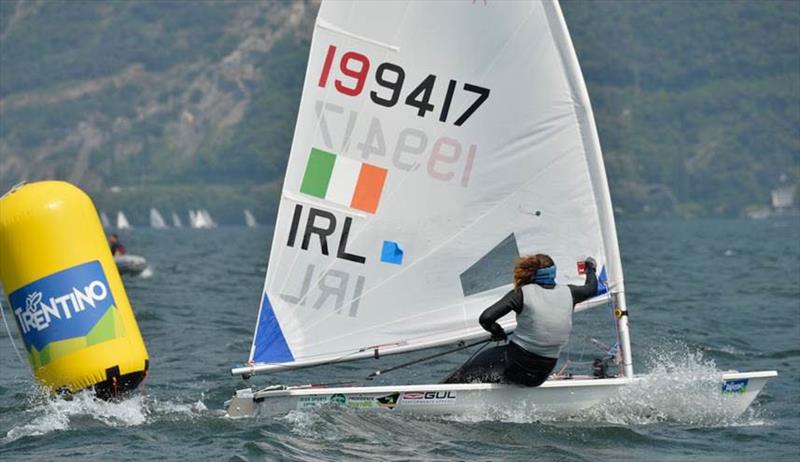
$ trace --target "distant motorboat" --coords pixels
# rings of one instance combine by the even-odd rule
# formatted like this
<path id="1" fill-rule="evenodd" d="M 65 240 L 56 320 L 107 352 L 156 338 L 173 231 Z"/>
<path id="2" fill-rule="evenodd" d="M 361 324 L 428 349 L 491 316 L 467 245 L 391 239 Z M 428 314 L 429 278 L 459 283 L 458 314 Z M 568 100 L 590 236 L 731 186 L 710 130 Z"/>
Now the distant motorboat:
<path id="1" fill-rule="evenodd" d="M 182 222 L 179 216 L 174 212 L 172 212 L 172 217 L 173 227 L 178 228 L 184 227 L 183 226 Z"/>
<path id="2" fill-rule="evenodd" d="M 123 230 L 132 229 L 132 227 L 124 213 L 120 210 L 117 215 L 117 229 Z"/>
<path id="3" fill-rule="evenodd" d="M 151 207 L 150 212 L 150 224 L 151 228 L 158 229 L 164 229 L 168 227 L 163 217 L 157 209 Z"/>
<path id="4" fill-rule="evenodd" d="M 145 258 L 141 256 L 129 254 L 120 255 L 114 256 L 115 263 L 116 263 L 118 270 L 121 275 L 140 275 L 147 267 L 147 262 Z"/>
<path id="5" fill-rule="evenodd" d="M 251 212 L 247 209 L 245 209 L 244 212 L 245 222 L 247 227 L 252 228 L 259 226 L 255 218 Z"/>

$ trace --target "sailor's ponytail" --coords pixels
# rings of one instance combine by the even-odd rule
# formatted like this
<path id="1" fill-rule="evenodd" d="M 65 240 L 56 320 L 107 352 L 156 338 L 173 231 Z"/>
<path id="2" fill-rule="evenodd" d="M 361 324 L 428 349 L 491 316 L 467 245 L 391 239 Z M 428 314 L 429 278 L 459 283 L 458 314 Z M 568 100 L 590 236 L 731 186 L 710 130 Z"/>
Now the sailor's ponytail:
<path id="1" fill-rule="evenodd" d="M 554 265 L 552 258 L 544 254 L 538 254 L 534 255 L 522 256 L 516 260 L 513 272 L 513 278 L 514 288 L 517 289 L 524 285 L 532 282 L 535 277 L 537 272 L 539 269 L 549 267 Z"/>

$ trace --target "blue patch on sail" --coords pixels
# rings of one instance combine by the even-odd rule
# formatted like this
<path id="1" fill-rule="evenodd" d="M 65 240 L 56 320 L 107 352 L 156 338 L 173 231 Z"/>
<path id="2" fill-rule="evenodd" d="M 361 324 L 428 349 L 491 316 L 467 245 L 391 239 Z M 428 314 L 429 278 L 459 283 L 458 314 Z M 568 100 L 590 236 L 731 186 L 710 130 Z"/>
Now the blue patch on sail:
<path id="1" fill-rule="evenodd" d="M 292 362 L 294 358 L 283 334 L 267 294 L 264 294 L 254 344 L 253 361 L 260 363 L 269 363 Z"/>
<path id="2" fill-rule="evenodd" d="M 403 257 L 404 253 L 402 249 L 398 243 L 393 241 L 383 241 L 381 256 L 381 261 L 392 264 L 401 265 L 403 261 Z"/>
<path id="3" fill-rule="evenodd" d="M 600 274 L 598 278 L 597 290 L 596 295 L 602 295 L 608 292 L 608 286 L 607 275 L 605 266 L 603 266 L 601 270 Z"/>

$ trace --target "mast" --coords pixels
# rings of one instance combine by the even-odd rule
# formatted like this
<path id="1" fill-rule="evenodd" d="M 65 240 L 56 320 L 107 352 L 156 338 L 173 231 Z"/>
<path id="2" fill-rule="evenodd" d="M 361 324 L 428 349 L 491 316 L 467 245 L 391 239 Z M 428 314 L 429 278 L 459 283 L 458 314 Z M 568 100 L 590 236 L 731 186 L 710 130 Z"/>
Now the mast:
<path id="1" fill-rule="evenodd" d="M 601 153 L 588 96 L 560 9 L 555 0 L 479 5 L 437 2 L 395 2 L 384 4 L 337 2 L 323 4 L 317 20 L 291 153 L 289 159 L 248 366 L 232 370 L 236 375 L 377 357 L 489 337 L 477 322 L 480 312 L 509 290 L 508 277 L 476 277 L 484 264 L 547 246 L 562 268 L 563 282 L 578 282 L 582 270 L 574 263 L 588 255 L 594 255 L 609 290 L 594 302 L 613 300 L 624 314 L 623 282 L 613 214 Z M 627 323 L 621 322 L 620 348 L 625 359 L 624 374 L 632 375 Z M 438 19 L 446 28 L 418 27 Z M 513 319 L 503 327 L 513 331 Z M 420 231 L 418 223 L 431 224 Z"/>
<path id="2" fill-rule="evenodd" d="M 554 35 L 561 34 L 555 40 L 567 70 L 566 74 L 570 80 L 570 84 L 579 98 L 576 102 L 579 123 L 583 129 L 581 133 L 587 155 L 587 160 L 595 197 L 595 201 L 601 223 L 601 231 L 606 247 L 606 256 L 608 260 L 609 280 L 609 289 L 612 295 L 613 308 L 617 323 L 622 361 L 623 374 L 627 378 L 633 378 L 633 370 L 627 309 L 625 296 L 623 274 L 612 204 L 598 134 L 588 93 L 566 23 L 559 5 L 556 0 L 544 4 L 547 17 Z"/>

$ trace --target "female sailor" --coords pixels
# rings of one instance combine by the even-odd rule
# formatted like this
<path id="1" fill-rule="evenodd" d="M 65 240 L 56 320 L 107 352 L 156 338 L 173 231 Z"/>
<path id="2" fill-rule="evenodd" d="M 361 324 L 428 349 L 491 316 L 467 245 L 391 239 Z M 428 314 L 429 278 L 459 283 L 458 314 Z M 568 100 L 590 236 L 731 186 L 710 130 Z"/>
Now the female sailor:
<path id="1" fill-rule="evenodd" d="M 513 311 L 516 315 L 517 326 L 507 345 L 497 346 L 480 354 L 463 365 L 446 379 L 444 383 L 487 382 L 509 382 L 529 386 L 538 386 L 546 380 L 556 365 L 561 348 L 568 342 L 572 326 L 573 307 L 597 294 L 596 263 L 592 257 L 585 260 L 586 278 L 583 286 L 555 284 L 556 267 L 552 259 L 543 253 L 519 258 L 515 265 L 513 276 L 514 288 L 501 299 L 483 312 L 479 319 L 481 326 L 490 333 L 495 341 L 507 340 L 506 334 L 497 321 Z"/>

